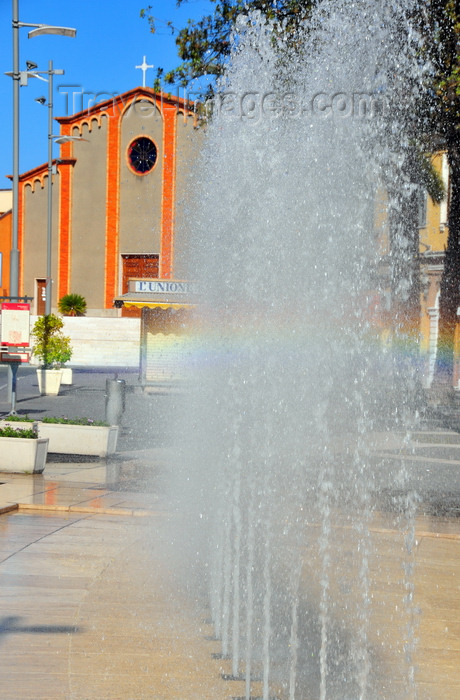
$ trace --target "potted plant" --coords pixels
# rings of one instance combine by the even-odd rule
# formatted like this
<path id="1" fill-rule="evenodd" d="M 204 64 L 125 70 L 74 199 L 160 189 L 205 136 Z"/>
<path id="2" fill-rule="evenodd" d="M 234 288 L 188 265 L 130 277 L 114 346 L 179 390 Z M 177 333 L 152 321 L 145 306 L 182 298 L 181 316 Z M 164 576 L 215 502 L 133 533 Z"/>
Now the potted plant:
<path id="1" fill-rule="evenodd" d="M 71 419 L 64 417 L 44 417 L 38 424 L 38 436 L 49 439 L 49 451 L 55 453 L 90 455 L 104 457 L 116 451 L 118 435 L 118 426 L 111 426 L 104 422 L 94 420 L 90 418 L 79 418 Z"/>
<path id="2" fill-rule="evenodd" d="M 45 467 L 49 440 L 38 436 L 37 432 L 33 427 L 29 428 L 18 429 L 10 425 L 3 425 L 0 429 L 0 472 L 25 473 L 42 473 Z"/>
<path id="3" fill-rule="evenodd" d="M 31 335 L 35 340 L 33 354 L 40 360 L 40 367 L 36 370 L 40 394 L 58 395 L 62 377 L 62 371 L 61 366 L 71 358 L 72 353 L 70 338 L 64 335 L 62 330 L 64 325 L 62 319 L 53 314 L 40 316 L 35 323 Z"/>
<path id="4" fill-rule="evenodd" d="M 49 440 L 48 452 L 99 456 L 104 457 L 116 451 L 119 430 L 117 425 L 110 425 L 103 421 L 97 421 L 90 418 L 46 417 L 39 420 L 32 419 L 27 415 L 14 414 L 0 418 L 0 430 L 7 428 L 34 430 L 38 436 Z"/>
<path id="5" fill-rule="evenodd" d="M 10 426 L 17 430 L 18 429 L 36 429 L 37 421 L 27 415 L 23 415 L 15 413 L 13 414 L 6 415 L 0 418 L 0 429 Z"/>

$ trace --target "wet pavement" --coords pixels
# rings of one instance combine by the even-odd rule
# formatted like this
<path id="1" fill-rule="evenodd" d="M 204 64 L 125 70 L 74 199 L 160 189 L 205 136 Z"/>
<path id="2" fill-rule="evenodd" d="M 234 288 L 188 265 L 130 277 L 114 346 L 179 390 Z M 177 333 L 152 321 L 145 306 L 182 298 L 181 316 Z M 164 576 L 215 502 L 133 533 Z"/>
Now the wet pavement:
<path id="1" fill-rule="evenodd" d="M 136 699 L 217 700 L 230 698 L 228 683 L 222 679 L 223 663 L 211 657 L 219 649 L 205 620 L 208 614 L 194 596 L 189 595 L 172 566 L 171 522 L 173 511 L 164 486 L 166 469 L 171 460 L 170 419 L 173 396 L 163 392 L 139 394 L 136 373 L 118 373 L 128 387 L 117 452 L 106 459 L 51 454 L 43 475 L 0 474 L 0 698 L 7 700 L 127 700 Z M 18 381 L 17 413 L 37 419 L 45 415 L 104 419 L 106 379 L 116 377 L 113 372 L 81 370 L 74 372 L 74 385 L 62 388 L 58 397 L 39 397 L 35 373 L 25 370 Z M 5 381 L 0 387 L 0 411 L 9 412 Z"/>
<path id="2" fill-rule="evenodd" d="M 166 392 L 139 393 L 136 373 L 119 374 L 128 386 L 117 453 L 106 460 L 51 455 L 42 475 L 0 474 L 0 699 L 5 700 L 143 700 L 221 700 L 244 696 L 244 682 L 223 680 L 222 674 L 230 674 L 229 661 L 217 658 L 220 648 L 207 621 L 209 614 L 200 598 L 193 594 L 174 557 L 177 513 L 168 493 L 168 472 L 174 462 L 171 420 L 175 396 Z M 438 428 L 421 431 L 405 456 L 409 482 L 423 497 L 415 523 L 414 578 L 418 644 L 414 658 L 418 700 L 458 700 L 460 689 L 460 434 Z M 393 595 L 401 580 L 404 537 L 396 527 L 397 515 L 388 508 L 394 489 L 372 521 L 372 597 L 377 601 L 370 642 L 374 651 L 382 656 L 383 680 L 391 678 L 385 698 L 400 700 L 405 696 L 398 687 L 398 670 L 405 655 L 405 615 Z M 33 372 L 25 371 L 18 385 L 17 412 L 36 418 L 45 415 L 89 416 L 97 420 L 104 419 L 106 379 L 115 377 L 113 372 L 77 370 L 73 384 L 56 397 L 40 397 Z M 402 456 L 391 442 L 383 441 L 373 455 L 383 474 L 397 467 Z M 335 544 L 345 552 L 350 545 L 350 528 L 337 526 Z M 5 386 L 0 383 L 0 412 L 9 412 Z M 253 684 L 253 697 L 260 697 L 260 686 Z M 345 585 L 338 572 L 337 587 Z M 318 535 L 313 523 L 312 538 Z"/>
<path id="3" fill-rule="evenodd" d="M 169 564 L 164 534 L 164 512 L 136 518 L 119 512 L 100 514 L 66 511 L 20 511 L 0 517 L 0 654 L 1 676 L 0 697 L 6 700 L 111 699 L 228 699 L 226 684 L 221 680 L 219 663 L 210 658 L 215 645 L 204 638 L 210 633 L 203 621 L 205 613 L 186 594 L 175 580 Z"/>

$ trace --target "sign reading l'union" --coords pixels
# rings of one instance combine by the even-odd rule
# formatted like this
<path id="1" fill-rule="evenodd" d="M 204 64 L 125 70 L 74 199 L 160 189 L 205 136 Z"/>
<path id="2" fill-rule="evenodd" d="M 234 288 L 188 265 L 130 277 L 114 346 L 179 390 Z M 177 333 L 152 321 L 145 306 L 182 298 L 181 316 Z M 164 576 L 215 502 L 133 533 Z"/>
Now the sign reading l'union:
<path id="1" fill-rule="evenodd" d="M 163 280 L 135 280 L 135 292 L 150 293 L 185 294 L 189 292 L 189 283 L 183 281 Z"/>

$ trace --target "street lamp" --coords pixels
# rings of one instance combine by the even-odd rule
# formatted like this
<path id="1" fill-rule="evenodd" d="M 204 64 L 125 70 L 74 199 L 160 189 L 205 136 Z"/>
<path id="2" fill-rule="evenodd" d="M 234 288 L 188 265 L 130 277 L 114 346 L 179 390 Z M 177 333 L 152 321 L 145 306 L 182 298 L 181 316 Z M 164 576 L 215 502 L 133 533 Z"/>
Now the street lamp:
<path id="1" fill-rule="evenodd" d="M 19 72 L 19 27 L 30 27 L 34 28 L 28 33 L 29 38 L 47 34 L 53 34 L 72 37 L 76 37 L 76 29 L 42 24 L 19 23 L 19 0 L 12 0 L 13 54 L 13 178 L 12 229 L 12 246 L 10 256 L 10 298 L 18 300 L 19 296 L 19 252 L 18 248 L 19 230 L 18 206 L 19 202 L 19 86 L 27 84 L 27 79 L 31 72 L 28 67 L 27 71 Z"/>
<path id="2" fill-rule="evenodd" d="M 75 141 L 86 140 L 81 137 L 75 136 L 58 136 L 53 134 L 53 76 L 65 74 L 63 69 L 53 69 L 53 63 L 50 59 L 47 71 L 32 71 L 28 74 L 32 77 L 40 77 L 40 74 L 48 74 L 48 80 L 48 164 L 47 219 L 47 262 L 45 296 L 45 316 L 51 314 L 52 276 L 52 197 L 53 155 L 53 140 L 60 144 L 70 141 Z M 46 104 L 46 98 L 40 97 L 35 100 L 43 105 Z"/>
<path id="3" fill-rule="evenodd" d="M 42 24 L 30 24 L 20 23 L 20 26 L 34 27 L 36 28 L 29 32 L 28 37 L 31 38 L 38 36 L 50 34 L 57 34 L 71 38 L 75 38 L 76 34 L 76 29 L 67 27 L 53 26 Z"/>

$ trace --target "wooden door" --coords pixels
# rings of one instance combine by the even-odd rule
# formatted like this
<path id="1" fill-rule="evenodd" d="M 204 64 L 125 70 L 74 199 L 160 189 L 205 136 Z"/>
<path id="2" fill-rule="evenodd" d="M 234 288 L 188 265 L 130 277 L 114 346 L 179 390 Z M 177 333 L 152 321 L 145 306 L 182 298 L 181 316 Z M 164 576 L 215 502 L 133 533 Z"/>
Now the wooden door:
<path id="1" fill-rule="evenodd" d="M 157 278 L 159 273 L 159 255 L 122 255 L 123 266 L 122 269 L 122 294 L 128 293 L 128 280 L 131 278 Z M 141 317 L 141 309 L 122 307 L 122 317 Z"/>
<path id="2" fill-rule="evenodd" d="M 36 289 L 37 309 L 36 311 L 37 315 L 44 315 L 46 307 L 46 279 L 36 279 Z"/>

